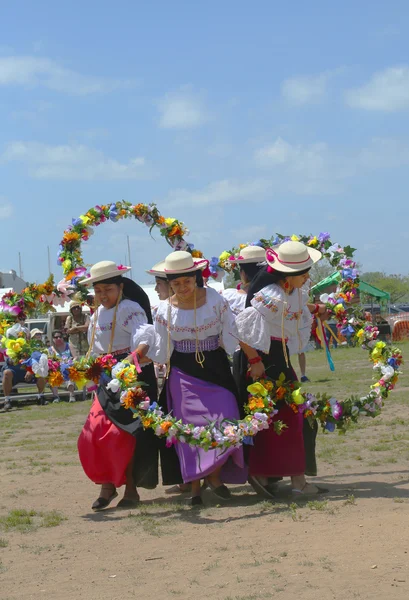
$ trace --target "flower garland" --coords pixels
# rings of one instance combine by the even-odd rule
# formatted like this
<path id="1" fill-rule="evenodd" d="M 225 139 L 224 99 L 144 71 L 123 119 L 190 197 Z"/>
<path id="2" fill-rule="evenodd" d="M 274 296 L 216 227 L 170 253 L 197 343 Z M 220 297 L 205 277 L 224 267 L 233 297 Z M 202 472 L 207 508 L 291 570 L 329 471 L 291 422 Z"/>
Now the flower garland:
<path id="1" fill-rule="evenodd" d="M 86 288 L 78 285 L 78 281 L 86 276 L 87 270 L 84 264 L 81 246 L 82 242 L 87 241 L 94 232 L 93 228 L 98 226 L 107 221 L 117 222 L 123 219 L 135 219 L 147 226 L 151 232 L 155 227 L 159 229 L 160 234 L 174 250 L 185 250 L 191 252 L 194 258 L 202 258 L 202 252 L 194 249 L 194 244 L 186 242 L 184 238 L 189 232 L 184 223 L 174 218 L 166 218 L 162 216 L 155 204 L 145 204 L 139 203 L 134 205 L 126 201 L 119 201 L 108 205 L 96 205 L 77 218 L 72 220 L 72 225 L 65 231 L 59 247 L 58 264 L 62 266 L 65 279 L 72 287 L 77 288 L 82 295 L 86 295 Z"/>
<path id="2" fill-rule="evenodd" d="M 317 248 L 340 273 L 340 281 L 336 293 L 320 295 L 320 299 L 326 306 L 328 312 L 336 321 L 337 327 L 342 335 L 349 335 L 365 350 L 369 350 L 369 358 L 373 363 L 377 380 L 371 387 L 370 392 L 362 397 L 351 396 L 339 401 L 325 393 L 315 395 L 301 391 L 299 386 L 286 382 L 280 377 L 278 389 L 282 389 L 283 398 L 277 397 L 277 387 L 273 387 L 270 395 L 272 400 L 283 399 L 297 412 L 302 412 L 307 419 L 317 419 L 325 430 L 332 431 L 336 429 L 345 431 L 351 422 L 356 422 L 359 416 L 369 416 L 374 417 L 380 414 L 384 401 L 396 384 L 400 373 L 399 368 L 403 362 L 401 350 L 378 340 L 378 328 L 367 321 L 360 305 L 355 304 L 358 298 L 359 276 L 356 263 L 352 258 L 354 249 L 349 246 L 343 248 L 338 244 L 332 244 L 328 232 L 317 236 L 293 236 L 286 238 L 279 236 L 273 242 L 280 243 L 289 239 Z M 260 389 L 265 395 L 268 391 L 266 384 L 262 381 L 248 387 L 249 403 L 260 397 Z"/>

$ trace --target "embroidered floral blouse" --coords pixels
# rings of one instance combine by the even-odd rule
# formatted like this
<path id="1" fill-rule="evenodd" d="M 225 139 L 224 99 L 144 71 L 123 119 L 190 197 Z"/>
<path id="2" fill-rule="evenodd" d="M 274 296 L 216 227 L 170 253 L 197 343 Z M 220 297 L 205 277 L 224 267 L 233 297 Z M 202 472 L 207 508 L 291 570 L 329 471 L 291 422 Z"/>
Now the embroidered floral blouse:
<path id="1" fill-rule="evenodd" d="M 246 293 L 242 293 L 236 289 L 231 288 L 223 290 L 222 295 L 227 301 L 234 315 L 240 314 L 245 308 L 246 303 L 247 295 Z"/>
<path id="2" fill-rule="evenodd" d="M 309 340 L 312 321 L 312 317 L 307 306 L 308 294 L 305 290 L 294 290 L 291 294 L 287 294 L 278 284 L 272 284 L 257 292 L 251 302 L 252 306 L 245 309 L 236 319 L 240 340 L 252 347 L 265 353 L 269 352 L 272 337 L 280 339 L 284 336 L 291 345 L 295 352 L 301 351 Z"/>
<path id="3" fill-rule="evenodd" d="M 124 298 L 118 305 L 112 350 L 115 351 L 130 348 L 131 351 L 137 348 L 139 344 L 144 343 L 148 345 L 154 344 L 155 336 L 153 325 L 149 325 L 145 312 L 138 303 Z M 91 344 L 94 319 L 97 318 L 94 343 L 92 350 L 93 354 L 98 355 L 103 354 L 108 352 L 111 336 L 115 307 L 107 309 L 100 305 L 92 316 L 88 332 L 88 341 Z"/>
<path id="4" fill-rule="evenodd" d="M 233 313 L 230 309 L 228 303 L 218 292 L 211 288 L 206 288 L 206 304 L 196 309 L 196 330 L 194 319 L 194 310 L 186 310 L 172 306 L 168 300 L 159 302 L 154 321 L 156 336 L 156 343 L 155 348 L 150 348 L 148 355 L 153 361 L 164 364 L 168 359 L 168 325 L 170 336 L 170 346 L 169 350 L 171 355 L 174 347 L 173 341 L 195 340 L 197 330 L 197 339 L 202 340 L 215 335 L 219 336 L 219 342 L 228 354 L 232 354 L 237 346 L 238 334 Z"/>

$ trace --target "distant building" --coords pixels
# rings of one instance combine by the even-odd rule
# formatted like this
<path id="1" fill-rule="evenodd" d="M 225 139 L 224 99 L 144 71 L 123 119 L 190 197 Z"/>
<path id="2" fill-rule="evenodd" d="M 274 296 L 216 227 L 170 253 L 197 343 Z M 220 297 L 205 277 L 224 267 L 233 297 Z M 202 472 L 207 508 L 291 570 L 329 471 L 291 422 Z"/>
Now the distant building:
<path id="1" fill-rule="evenodd" d="M 27 282 L 18 276 L 14 270 L 10 270 L 9 272 L 4 272 L 0 271 L 0 290 L 5 288 L 12 289 L 16 292 L 20 292 L 27 286 Z"/>

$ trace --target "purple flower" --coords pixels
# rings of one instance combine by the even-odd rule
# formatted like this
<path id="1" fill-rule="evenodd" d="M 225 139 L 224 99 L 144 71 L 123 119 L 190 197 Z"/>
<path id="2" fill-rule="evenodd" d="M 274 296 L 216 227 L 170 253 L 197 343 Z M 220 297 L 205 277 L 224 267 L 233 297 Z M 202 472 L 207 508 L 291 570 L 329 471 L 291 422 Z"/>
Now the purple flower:
<path id="1" fill-rule="evenodd" d="M 330 238 L 330 234 L 327 232 L 323 232 L 319 234 L 318 239 L 320 243 L 323 243 L 329 240 Z"/>
<path id="2" fill-rule="evenodd" d="M 109 213 L 109 218 L 114 222 L 118 220 L 118 214 L 115 203 L 110 206 Z"/>
<path id="3" fill-rule="evenodd" d="M 330 432 L 334 432 L 335 430 L 335 424 L 331 422 L 326 422 L 325 429 Z"/>
<path id="4" fill-rule="evenodd" d="M 263 242 L 262 244 L 261 240 L 257 240 L 259 241 L 254 242 L 251 244 L 249 245 L 256 246 L 263 248 Z"/>
<path id="5" fill-rule="evenodd" d="M 75 226 L 79 226 L 82 225 L 82 220 L 78 218 L 76 219 L 72 219 L 72 224 L 75 228 Z"/>
<path id="6" fill-rule="evenodd" d="M 334 419 L 339 420 L 341 417 L 343 413 L 343 410 L 341 405 L 337 402 L 335 402 L 331 407 L 331 409 L 332 415 Z"/>
<path id="7" fill-rule="evenodd" d="M 387 360 L 388 365 L 393 367 L 395 370 L 397 366 L 397 362 L 395 358 L 392 357 Z"/>

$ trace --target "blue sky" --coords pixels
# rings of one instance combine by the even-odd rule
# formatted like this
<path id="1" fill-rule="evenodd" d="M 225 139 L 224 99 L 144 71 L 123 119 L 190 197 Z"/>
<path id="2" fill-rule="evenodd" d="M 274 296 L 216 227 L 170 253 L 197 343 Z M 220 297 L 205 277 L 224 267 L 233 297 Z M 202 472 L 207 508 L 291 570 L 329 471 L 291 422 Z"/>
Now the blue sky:
<path id="1" fill-rule="evenodd" d="M 357 256 L 365 270 L 409 273 L 406 248 L 409 241 L 407 192 L 409 181 L 409 4 L 405 1 L 344 1 L 340 7 L 326 1 L 281 3 L 269 0 L 143 2 L 95 0 L 64 2 L 17 0 L 2 6 L 0 52 L 0 270 L 18 269 L 18 252 L 22 258 L 25 279 L 42 282 L 48 274 L 47 249 L 49 245 L 56 280 L 62 275 L 54 260 L 64 228 L 91 206 L 125 199 L 134 203 L 155 201 L 163 214 L 183 220 L 192 232 L 188 239 L 211 257 L 232 246 L 280 233 L 314 233 L 330 231 L 333 241 L 358 248 Z M 131 222 L 102 225 L 82 248 L 87 263 L 110 259 L 125 263 L 127 234 L 130 238 L 134 279 L 148 282 L 144 271 L 167 254 L 169 248 L 158 234 L 152 241 L 142 223 Z"/>

